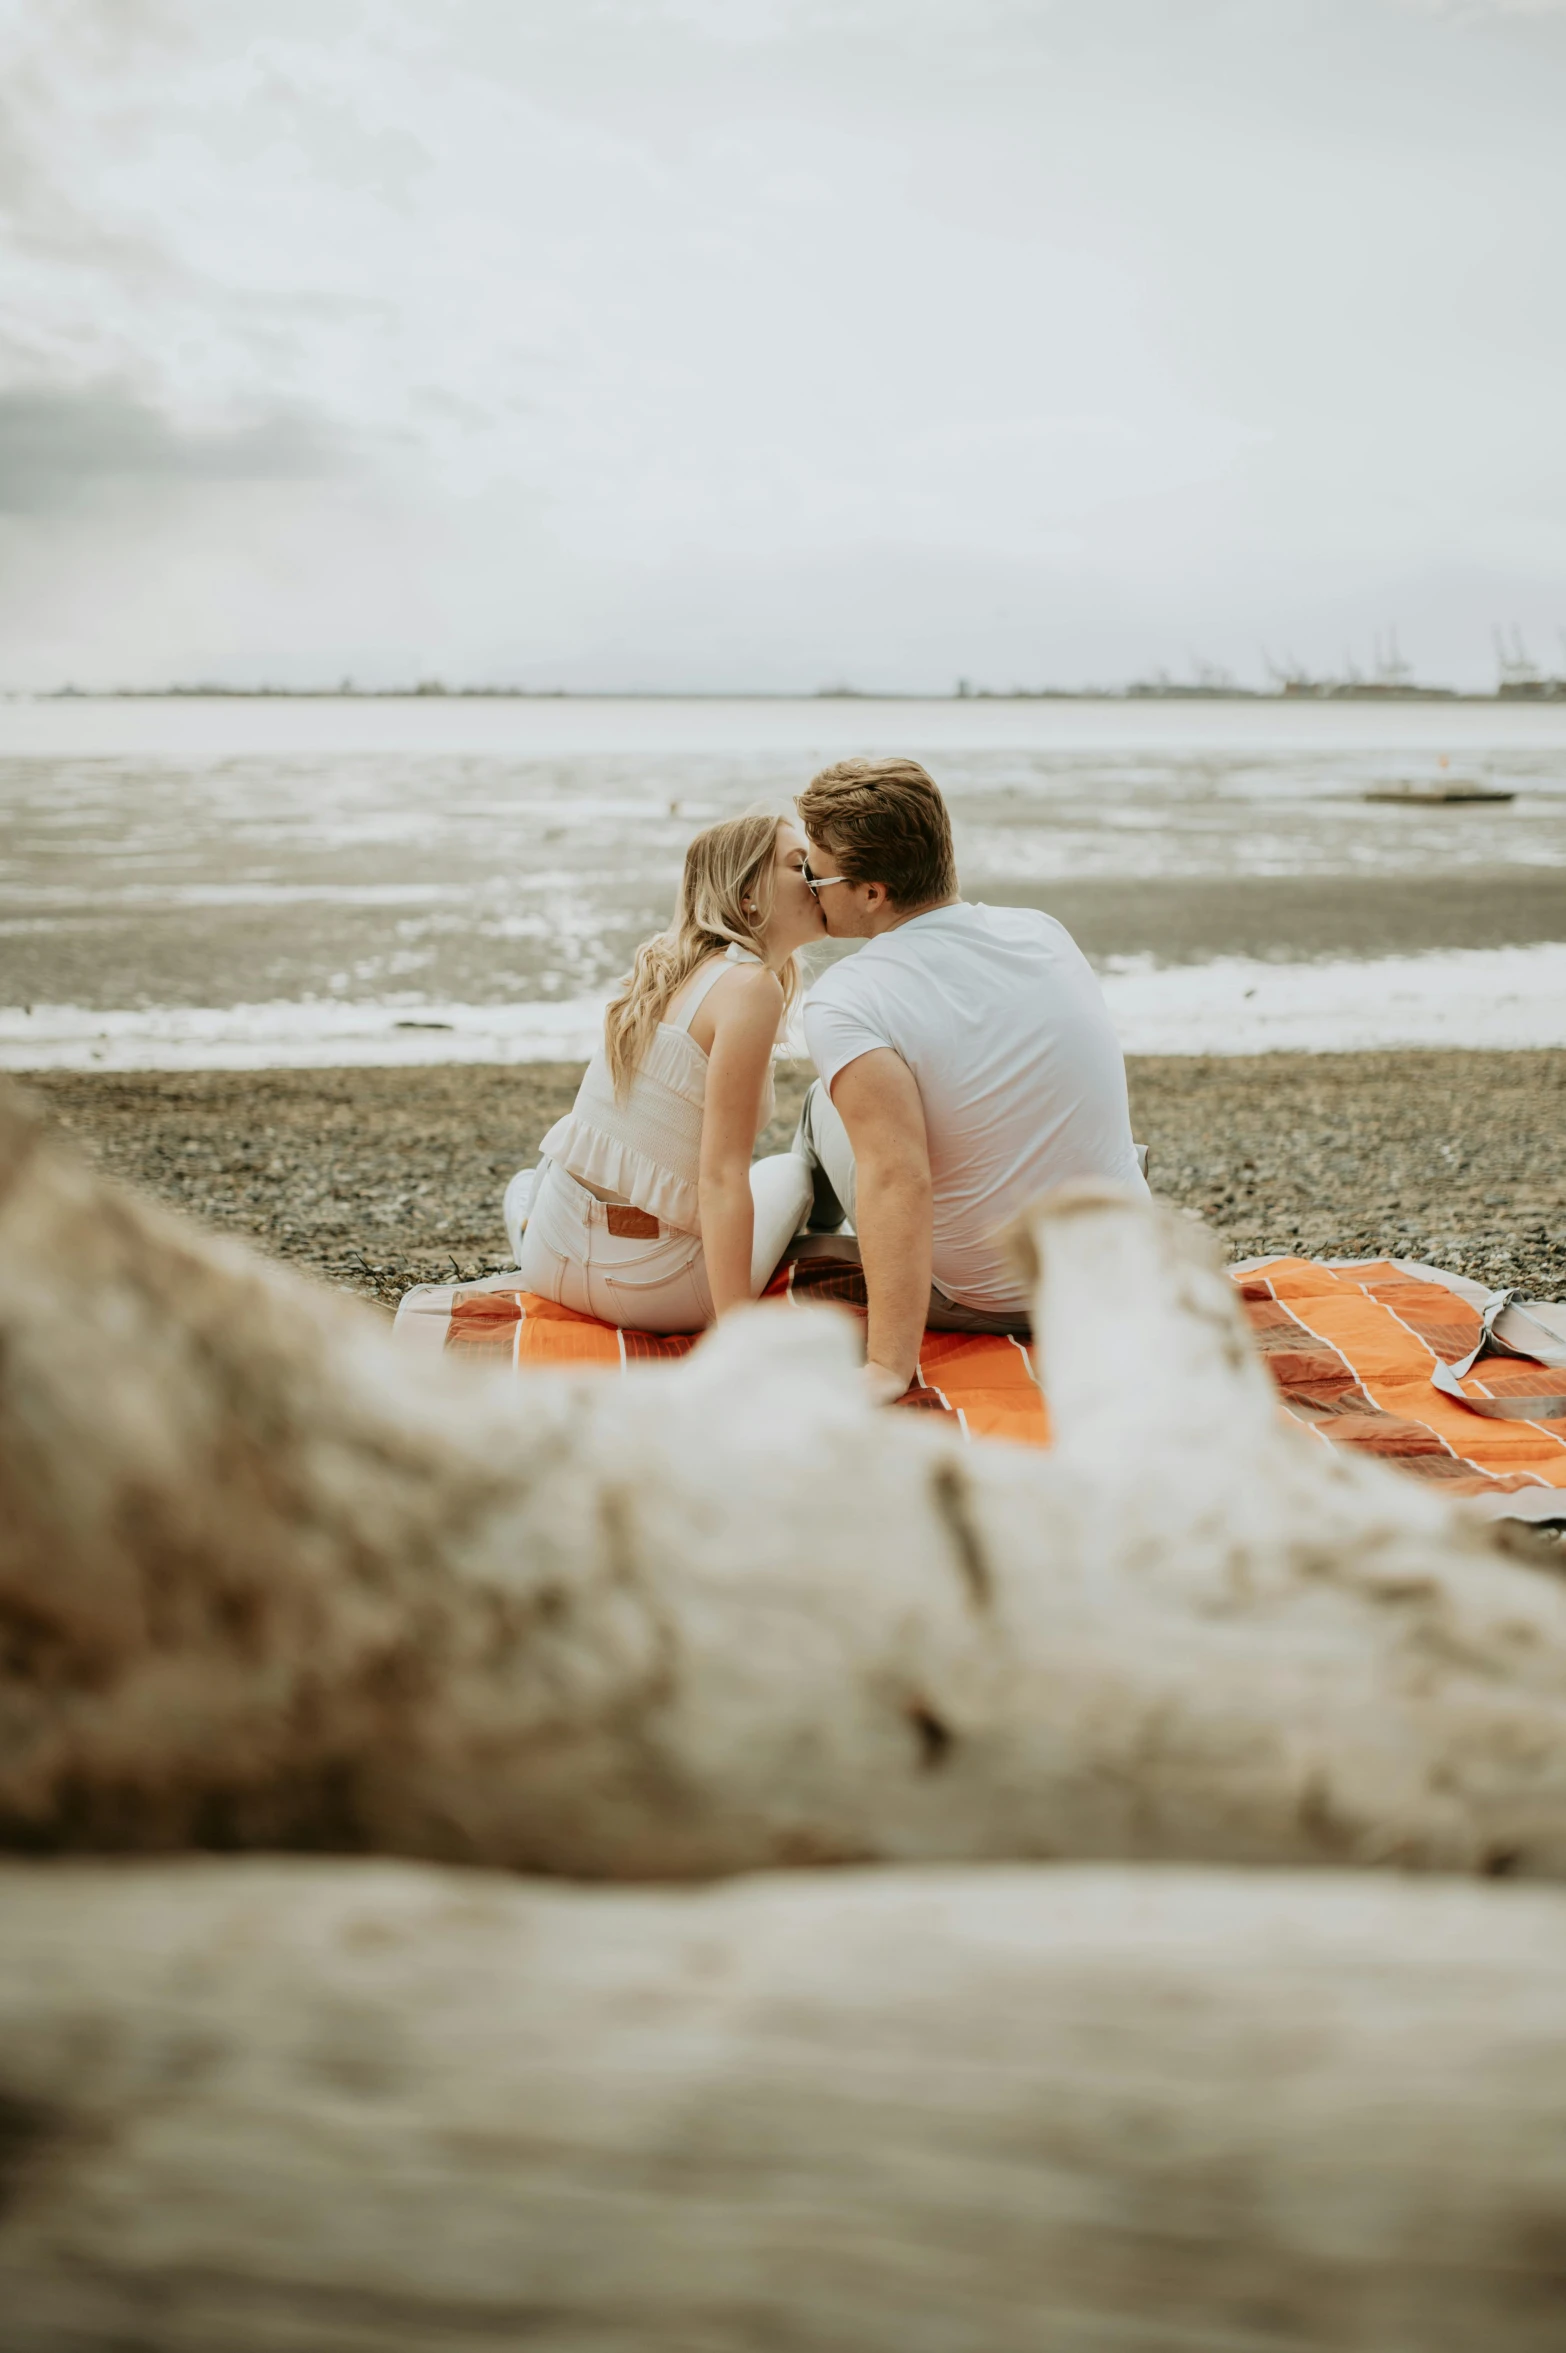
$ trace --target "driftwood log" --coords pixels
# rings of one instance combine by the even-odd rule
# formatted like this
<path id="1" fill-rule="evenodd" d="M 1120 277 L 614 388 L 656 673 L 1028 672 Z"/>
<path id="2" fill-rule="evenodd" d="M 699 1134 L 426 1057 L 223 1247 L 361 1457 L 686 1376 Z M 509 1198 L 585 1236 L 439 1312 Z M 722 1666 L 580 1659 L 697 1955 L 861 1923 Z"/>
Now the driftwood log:
<path id="1" fill-rule="evenodd" d="M 792 1874 L 698 1890 L 584 1889 L 406 1864 L 238 1862 L 13 1868 L 0 1874 L 0 2086 L 11 2161 L 0 2233 L 0 2345 L 6 2353 L 279 2353 L 714 2352 L 805 2347 L 848 2353 L 1266 2353 L 1331 2346 L 1366 2353 L 1557 2353 L 1566 2335 L 1566 1893 L 1384 1876 L 1058 1868 Z"/>
<path id="2" fill-rule="evenodd" d="M 1102 1858 L 1410 1867 L 1559 1877 L 1566 1872 L 1566 1581 L 1499 1552 L 1425 1489 L 1330 1450 L 1283 1417 L 1209 1246 L 1180 1220 L 1102 1191 L 1055 1200 L 1033 1222 L 1054 1449 L 969 1448 L 858 1399 L 849 1324 L 829 1311 L 759 1309 L 710 1338 L 685 1364 L 621 1379 L 481 1376 L 403 1358 L 372 1315 L 100 1183 L 7 1096 L 0 1125 L 0 1842 L 29 1852 L 225 1848 L 373 1850 L 591 1876 L 670 1879 L 813 1861 Z"/>
<path id="3" fill-rule="evenodd" d="M 0 1841 L 42 1857 L 118 1848 L 138 1862 L 16 1861 L 0 1869 L 0 2353 L 430 2353 L 527 2345 L 546 2353 L 1174 2353 L 1550 2353 L 1566 2339 L 1566 1891 L 1379 1873 L 1071 1866 L 792 1872 L 715 1887 L 580 1887 L 400 1861 L 145 1860 L 150 1850 L 253 1846 L 376 1849 L 599 1878 L 694 1879 L 777 1863 L 1064 1857 L 1404 1866 L 1559 1877 L 1566 1868 L 1566 1589 L 1388 1472 L 1336 1456 L 1282 1418 L 1223 1278 L 1186 1227 L 1104 1193 L 1057 1201 L 1031 1224 L 1056 1445 L 1048 1456 L 960 1445 L 858 1399 L 848 1329 L 828 1312 L 758 1311 L 672 1369 L 620 1380 L 482 1377 L 401 1357 L 372 1317 L 97 1182 L 9 1098 L 0 1110 Z"/>

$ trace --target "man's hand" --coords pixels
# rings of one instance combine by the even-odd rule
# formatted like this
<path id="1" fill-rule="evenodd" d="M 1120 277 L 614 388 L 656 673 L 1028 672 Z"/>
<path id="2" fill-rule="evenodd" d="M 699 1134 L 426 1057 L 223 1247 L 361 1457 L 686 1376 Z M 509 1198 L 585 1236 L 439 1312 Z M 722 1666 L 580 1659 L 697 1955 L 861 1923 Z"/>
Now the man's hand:
<path id="1" fill-rule="evenodd" d="M 832 1100 L 846 1128 L 856 1164 L 855 1220 L 869 1301 L 866 1379 L 877 1373 L 882 1383 L 896 1382 L 895 1396 L 904 1393 L 916 1370 L 930 1297 L 932 1233 L 931 1178 L 923 1109 L 916 1082 L 900 1056 L 889 1048 L 877 1048 L 848 1063 L 832 1083 Z"/>
<path id="2" fill-rule="evenodd" d="M 901 1374 L 873 1361 L 867 1361 L 861 1373 L 864 1387 L 873 1405 L 887 1405 L 897 1402 L 906 1392 L 910 1384 L 908 1379 Z"/>

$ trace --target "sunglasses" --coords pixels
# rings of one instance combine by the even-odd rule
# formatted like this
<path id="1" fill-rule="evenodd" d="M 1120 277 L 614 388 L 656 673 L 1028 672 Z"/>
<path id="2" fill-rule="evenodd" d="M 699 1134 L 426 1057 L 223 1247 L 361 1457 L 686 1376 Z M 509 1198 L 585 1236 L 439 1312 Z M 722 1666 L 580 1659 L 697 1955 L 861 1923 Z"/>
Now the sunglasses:
<path id="1" fill-rule="evenodd" d="M 818 895 L 821 888 L 830 887 L 834 884 L 843 882 L 850 878 L 841 875 L 825 877 L 815 875 L 807 862 L 801 869 L 802 878 L 812 893 Z"/>

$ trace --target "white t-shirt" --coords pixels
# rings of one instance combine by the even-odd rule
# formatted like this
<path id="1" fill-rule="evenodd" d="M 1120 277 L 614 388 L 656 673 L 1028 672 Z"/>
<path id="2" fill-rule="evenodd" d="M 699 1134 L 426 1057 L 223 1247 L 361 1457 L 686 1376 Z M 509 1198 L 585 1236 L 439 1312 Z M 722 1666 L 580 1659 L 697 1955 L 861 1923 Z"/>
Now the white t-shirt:
<path id="1" fill-rule="evenodd" d="M 960 903 L 911 918 L 828 970 L 804 1002 L 804 1030 L 815 1065 L 829 1092 L 838 1073 L 864 1053 L 888 1046 L 902 1057 L 917 1082 L 925 1114 L 933 1183 L 933 1273 L 939 1288 L 962 1304 L 999 1311 L 1026 1304 L 997 1234 L 1030 1199 L 1072 1178 L 1102 1177 L 1145 1191 L 1132 1140 L 1123 1057 L 1095 974 L 1063 925 L 1039 911 Z"/>

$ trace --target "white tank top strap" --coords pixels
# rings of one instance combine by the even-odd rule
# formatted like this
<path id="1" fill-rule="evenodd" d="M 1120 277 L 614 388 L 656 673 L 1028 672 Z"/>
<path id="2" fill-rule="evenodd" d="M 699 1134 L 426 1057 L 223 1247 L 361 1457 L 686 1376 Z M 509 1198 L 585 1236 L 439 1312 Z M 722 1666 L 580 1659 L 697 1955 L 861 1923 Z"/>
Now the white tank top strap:
<path id="1" fill-rule="evenodd" d="M 682 1005 L 678 1013 L 666 1017 L 667 1025 L 687 1033 L 692 1020 L 711 989 L 731 966 L 738 963 L 760 963 L 761 959 L 750 951 L 731 944 L 723 955 L 712 958 L 686 986 Z"/>

